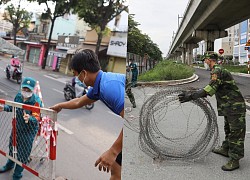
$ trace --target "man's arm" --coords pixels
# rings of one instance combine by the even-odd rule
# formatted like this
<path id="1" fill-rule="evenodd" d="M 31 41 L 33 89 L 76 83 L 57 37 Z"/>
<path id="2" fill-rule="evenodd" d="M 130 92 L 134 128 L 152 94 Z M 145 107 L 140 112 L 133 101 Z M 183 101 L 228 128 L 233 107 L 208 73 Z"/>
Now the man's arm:
<path id="1" fill-rule="evenodd" d="M 85 95 L 79 98 L 76 98 L 66 102 L 59 103 L 49 108 L 57 112 L 59 112 L 63 109 L 76 109 L 84 106 L 95 102 L 96 100 L 89 99 L 87 96 L 88 95 Z"/>
<path id="2" fill-rule="evenodd" d="M 116 158 L 118 154 L 122 151 L 123 141 L 123 129 L 122 129 L 118 137 L 109 150 L 108 150 L 99 157 L 95 163 L 95 166 L 98 166 L 99 170 L 101 171 L 101 170 L 109 172 L 113 163 L 115 163 Z M 124 108 L 120 114 L 120 115 L 123 119 L 124 116 Z"/>
<path id="3" fill-rule="evenodd" d="M 111 147 L 110 149 L 111 149 L 116 153 L 116 157 L 122 150 L 123 142 L 123 129 L 122 129 L 118 137 L 114 143 Z M 120 114 L 121 117 L 124 118 L 124 108 Z"/>

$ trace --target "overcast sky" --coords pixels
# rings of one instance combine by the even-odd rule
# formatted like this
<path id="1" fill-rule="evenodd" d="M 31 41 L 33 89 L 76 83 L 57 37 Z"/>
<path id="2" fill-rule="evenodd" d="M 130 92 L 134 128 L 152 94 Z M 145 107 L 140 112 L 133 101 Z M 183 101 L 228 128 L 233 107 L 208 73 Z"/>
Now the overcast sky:
<path id="1" fill-rule="evenodd" d="M 135 14 L 134 19 L 140 24 L 139 28 L 144 34 L 148 34 L 154 43 L 158 44 L 159 47 L 162 52 L 164 57 L 165 57 L 168 51 L 171 40 L 172 42 L 173 31 L 177 32 L 178 20 L 178 15 L 183 16 L 189 0 L 129 0 L 129 14 Z"/>

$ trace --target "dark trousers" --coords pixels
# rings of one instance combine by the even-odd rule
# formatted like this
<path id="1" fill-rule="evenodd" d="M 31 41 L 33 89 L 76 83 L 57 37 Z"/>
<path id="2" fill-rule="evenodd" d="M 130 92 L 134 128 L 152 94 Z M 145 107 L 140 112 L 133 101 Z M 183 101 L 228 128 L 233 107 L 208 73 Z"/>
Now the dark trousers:
<path id="1" fill-rule="evenodd" d="M 238 160 L 244 157 L 244 143 L 246 130 L 245 113 L 241 114 L 224 116 L 225 123 L 224 126 L 225 135 L 225 139 L 222 144 L 222 147 L 227 150 L 228 150 L 228 152 L 230 159 L 237 160 Z"/>

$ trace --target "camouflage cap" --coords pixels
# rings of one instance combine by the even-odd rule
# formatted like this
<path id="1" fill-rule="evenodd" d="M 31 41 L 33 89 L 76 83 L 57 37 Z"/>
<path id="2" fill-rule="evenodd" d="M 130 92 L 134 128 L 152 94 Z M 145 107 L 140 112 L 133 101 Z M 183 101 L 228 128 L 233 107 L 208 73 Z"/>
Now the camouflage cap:
<path id="1" fill-rule="evenodd" d="M 214 52 L 209 51 L 204 54 L 204 59 L 209 59 L 217 61 L 218 59 L 218 54 Z"/>

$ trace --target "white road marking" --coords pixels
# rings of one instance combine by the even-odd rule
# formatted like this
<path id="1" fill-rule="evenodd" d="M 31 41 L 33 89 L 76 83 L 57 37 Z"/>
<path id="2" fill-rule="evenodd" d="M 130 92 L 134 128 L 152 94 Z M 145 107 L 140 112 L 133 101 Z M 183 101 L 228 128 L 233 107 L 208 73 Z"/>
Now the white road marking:
<path id="1" fill-rule="evenodd" d="M 70 80 L 66 78 L 58 78 L 58 79 L 55 77 L 54 77 L 47 75 L 43 75 L 43 76 L 48 78 L 59 82 L 64 84 L 68 81 Z"/>
<path id="2" fill-rule="evenodd" d="M 59 124 L 60 123 L 57 123 L 57 127 L 61 129 L 62 131 L 66 132 L 66 133 L 71 135 L 74 134 L 73 132 Z"/>
<path id="3" fill-rule="evenodd" d="M 47 75 L 45 75 L 43 76 L 54 80 L 56 79 L 52 77 Z"/>
<path id="4" fill-rule="evenodd" d="M 58 90 L 53 88 L 52 90 L 53 90 L 62 94 L 65 94 L 60 90 Z"/>
<path id="5" fill-rule="evenodd" d="M 0 89 L 0 93 L 5 94 L 3 95 L 7 96 L 7 94 L 4 90 Z"/>

